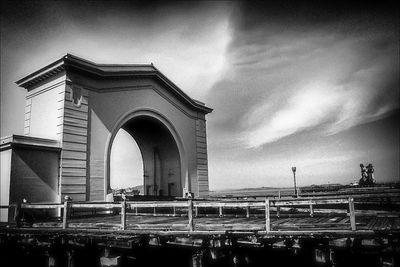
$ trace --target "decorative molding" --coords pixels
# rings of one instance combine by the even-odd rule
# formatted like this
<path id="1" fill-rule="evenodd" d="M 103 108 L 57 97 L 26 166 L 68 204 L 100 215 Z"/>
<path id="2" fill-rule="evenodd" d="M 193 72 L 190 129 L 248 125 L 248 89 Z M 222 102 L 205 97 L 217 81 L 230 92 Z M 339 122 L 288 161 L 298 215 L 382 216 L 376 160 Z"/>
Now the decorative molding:
<path id="1" fill-rule="evenodd" d="M 154 91 L 171 104 L 188 117 L 192 119 L 198 119 L 198 117 L 190 114 L 180 106 L 173 100 L 159 89 L 157 87 L 150 84 L 149 85 L 137 86 L 112 87 L 108 88 L 101 88 L 103 89 L 96 88 L 79 83 L 76 84 L 80 86 L 89 91 L 93 91 L 99 93 L 105 93 L 118 92 L 134 90 L 152 90 Z"/>
<path id="2" fill-rule="evenodd" d="M 12 136 L 7 136 L 0 139 L 0 151 L 10 149 L 13 147 L 26 147 L 42 149 L 53 150 L 60 150 L 61 148 L 60 142 L 56 140 L 36 137 L 29 136 L 23 135 L 10 135 Z"/>
<path id="3" fill-rule="evenodd" d="M 63 80 L 59 82 L 57 82 L 57 83 L 47 87 L 45 87 L 41 89 L 36 92 L 32 93 L 28 93 L 27 92 L 26 99 L 30 99 L 34 97 L 35 96 L 39 95 L 55 88 L 60 86 L 61 85 L 65 85 L 67 81 Z M 59 94 L 65 93 L 63 91 L 63 90 L 60 90 Z"/>
<path id="4" fill-rule="evenodd" d="M 129 78 L 134 77 L 152 77 L 166 86 L 172 94 L 176 96 L 182 101 L 187 103 L 192 109 L 206 114 L 212 112 L 211 108 L 205 106 L 202 102 L 192 99 L 164 75 L 152 64 L 127 64 L 123 65 L 109 64 L 99 64 L 68 54 L 54 62 L 32 73 L 16 82 L 18 86 L 28 89 L 33 86 L 65 70 L 68 74 L 69 71 L 76 71 L 81 72 L 98 79 L 117 78 L 125 77 Z"/>

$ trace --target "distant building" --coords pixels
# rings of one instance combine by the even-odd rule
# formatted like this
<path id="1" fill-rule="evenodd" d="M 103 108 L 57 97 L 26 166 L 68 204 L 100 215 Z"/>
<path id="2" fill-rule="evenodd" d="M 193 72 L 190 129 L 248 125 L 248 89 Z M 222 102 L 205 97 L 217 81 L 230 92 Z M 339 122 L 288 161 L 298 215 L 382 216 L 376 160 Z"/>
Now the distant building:
<path id="1" fill-rule="evenodd" d="M 97 64 L 68 54 L 60 59 L 30 74 L 16 83 L 27 90 L 26 98 L 24 136 L 15 135 L 1 139 L 1 205 L 19 202 L 24 198 L 31 202 L 60 202 L 66 194 L 74 200 L 87 201 L 105 200 L 107 194 L 111 192 L 110 183 L 110 154 L 113 141 L 118 130 L 122 128 L 132 135 L 141 150 L 144 169 L 144 195 L 184 196 L 190 191 L 196 196 L 208 196 L 208 173 L 206 131 L 206 115 L 212 111 L 202 103 L 193 99 L 188 96 L 152 65 L 113 65 Z M 1 216 L 2 221 L 8 216 L 3 209 Z"/>

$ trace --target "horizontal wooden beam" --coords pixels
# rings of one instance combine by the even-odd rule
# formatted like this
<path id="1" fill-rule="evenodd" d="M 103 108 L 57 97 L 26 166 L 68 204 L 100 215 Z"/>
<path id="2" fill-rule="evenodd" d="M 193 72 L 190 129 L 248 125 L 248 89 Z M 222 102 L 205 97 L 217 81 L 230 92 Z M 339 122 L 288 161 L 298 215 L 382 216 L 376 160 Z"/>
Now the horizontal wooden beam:
<path id="1" fill-rule="evenodd" d="M 51 209 L 58 208 L 62 208 L 65 206 L 62 204 L 21 204 L 21 208 L 26 209 Z"/>

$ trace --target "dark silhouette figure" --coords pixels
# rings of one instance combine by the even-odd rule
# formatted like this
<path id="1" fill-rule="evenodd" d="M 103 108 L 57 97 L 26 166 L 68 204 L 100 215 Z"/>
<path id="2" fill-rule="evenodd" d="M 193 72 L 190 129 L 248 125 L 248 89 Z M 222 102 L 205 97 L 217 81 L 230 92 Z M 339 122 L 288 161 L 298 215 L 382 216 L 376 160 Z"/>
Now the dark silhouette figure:
<path id="1" fill-rule="evenodd" d="M 367 184 L 371 186 L 373 186 L 375 183 L 376 182 L 374 178 L 374 168 L 372 164 L 368 164 L 367 169 Z"/>
<path id="2" fill-rule="evenodd" d="M 375 185 L 375 181 L 373 173 L 374 173 L 374 169 L 372 164 L 368 164 L 366 168 L 363 164 L 360 164 L 361 172 L 361 177 L 359 181 L 359 185 L 362 186 L 373 186 Z"/>

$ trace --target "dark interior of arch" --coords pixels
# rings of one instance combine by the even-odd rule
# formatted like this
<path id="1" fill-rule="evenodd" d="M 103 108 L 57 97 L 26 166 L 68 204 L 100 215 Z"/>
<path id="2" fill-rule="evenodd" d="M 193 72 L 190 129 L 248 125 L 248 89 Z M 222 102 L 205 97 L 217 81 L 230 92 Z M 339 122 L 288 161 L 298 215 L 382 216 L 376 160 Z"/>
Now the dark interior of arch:
<path id="1" fill-rule="evenodd" d="M 141 152 L 143 160 L 144 180 L 144 194 L 154 196 L 182 196 L 181 171 L 179 151 L 176 143 L 172 135 L 166 126 L 157 119 L 147 116 L 142 116 L 132 119 L 121 127 L 130 134 L 135 140 Z"/>

